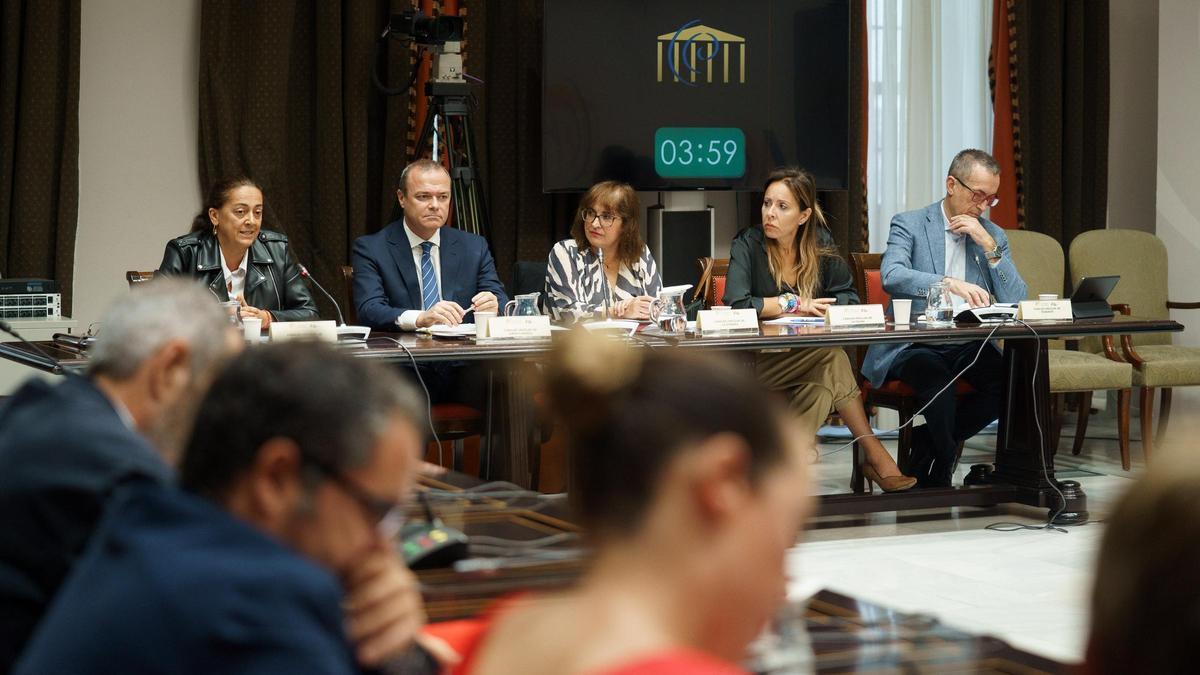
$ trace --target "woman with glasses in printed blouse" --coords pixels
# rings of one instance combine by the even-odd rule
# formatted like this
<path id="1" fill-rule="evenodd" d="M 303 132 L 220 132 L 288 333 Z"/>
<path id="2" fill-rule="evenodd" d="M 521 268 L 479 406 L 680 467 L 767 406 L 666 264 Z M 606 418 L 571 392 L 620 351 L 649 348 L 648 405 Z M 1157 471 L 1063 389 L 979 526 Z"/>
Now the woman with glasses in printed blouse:
<path id="1" fill-rule="evenodd" d="M 571 229 L 571 237 L 557 243 L 550 252 L 545 287 L 547 308 L 555 320 L 589 318 L 607 309 L 610 318 L 649 320 L 650 305 L 662 286 L 656 263 L 642 239 L 639 216 L 641 209 L 636 193 L 627 183 L 605 181 L 592 186 L 583 197 Z"/>

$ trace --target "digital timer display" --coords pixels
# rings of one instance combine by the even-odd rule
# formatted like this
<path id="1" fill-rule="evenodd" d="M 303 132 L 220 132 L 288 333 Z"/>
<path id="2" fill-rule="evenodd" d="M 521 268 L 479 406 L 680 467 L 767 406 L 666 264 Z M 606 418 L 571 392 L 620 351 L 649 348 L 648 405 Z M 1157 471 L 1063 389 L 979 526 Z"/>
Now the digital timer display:
<path id="1" fill-rule="evenodd" d="M 661 178 L 741 178 L 746 172 L 746 148 L 745 135 L 739 127 L 663 127 L 656 130 L 654 140 L 655 171 Z"/>

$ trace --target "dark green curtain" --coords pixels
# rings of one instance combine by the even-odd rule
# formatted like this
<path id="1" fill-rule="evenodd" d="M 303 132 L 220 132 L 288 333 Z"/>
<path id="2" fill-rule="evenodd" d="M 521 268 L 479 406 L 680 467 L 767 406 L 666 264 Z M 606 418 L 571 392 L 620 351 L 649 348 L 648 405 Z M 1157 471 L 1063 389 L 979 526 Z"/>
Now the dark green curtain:
<path id="1" fill-rule="evenodd" d="M 375 43 L 392 10 L 399 11 L 410 3 L 378 1 L 204 0 L 201 15 L 199 142 L 201 189 L 226 176 L 246 173 L 264 186 L 266 205 L 265 227 L 287 233 L 294 254 L 339 301 L 348 296 L 339 267 L 348 264 L 352 240 L 385 225 L 394 199 L 394 182 L 404 164 L 409 97 L 384 97 L 371 84 L 370 67 L 375 58 Z M 404 83 L 411 71 L 407 49 L 391 48 L 380 66 L 383 79 Z M 332 306 L 318 296 L 322 316 L 334 317 Z M 189 224 L 180 222 L 181 234 Z"/>
<path id="2" fill-rule="evenodd" d="M 78 112 L 80 40 L 80 0 L 3 0 L 0 4 L 0 274 L 6 277 L 36 277 L 56 279 L 62 288 L 64 314 L 70 315 L 75 241 L 78 213 Z"/>
<path id="3" fill-rule="evenodd" d="M 1013 54 L 1014 108 L 1018 111 L 1015 133 L 1019 143 L 1019 187 L 1023 227 L 1055 237 L 1067 248 L 1072 239 L 1083 231 L 1106 228 L 1107 198 L 1109 104 L 1109 0 L 1006 0 L 1012 31 L 1010 45 Z"/>

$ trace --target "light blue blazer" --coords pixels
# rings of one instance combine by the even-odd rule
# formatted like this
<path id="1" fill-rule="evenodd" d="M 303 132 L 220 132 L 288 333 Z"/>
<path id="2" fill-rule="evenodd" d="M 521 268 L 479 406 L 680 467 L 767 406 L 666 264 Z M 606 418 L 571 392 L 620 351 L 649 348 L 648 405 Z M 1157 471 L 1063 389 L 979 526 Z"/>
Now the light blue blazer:
<path id="1" fill-rule="evenodd" d="M 923 312 L 929 287 L 945 276 L 945 227 L 940 200 L 924 208 L 895 215 L 891 223 L 887 245 L 883 254 L 880 273 L 883 288 L 893 298 L 912 300 L 912 313 L 914 317 Z M 1026 299 L 1027 289 L 1012 260 L 1007 239 L 1003 229 L 985 218 L 979 220 L 999 246 L 1002 260 L 994 267 L 989 265 L 984 251 L 970 238 L 966 244 L 966 280 L 989 291 L 999 303 L 1017 302 Z M 861 373 L 876 387 L 882 385 L 897 358 L 912 342 L 870 345 L 864 360 Z"/>

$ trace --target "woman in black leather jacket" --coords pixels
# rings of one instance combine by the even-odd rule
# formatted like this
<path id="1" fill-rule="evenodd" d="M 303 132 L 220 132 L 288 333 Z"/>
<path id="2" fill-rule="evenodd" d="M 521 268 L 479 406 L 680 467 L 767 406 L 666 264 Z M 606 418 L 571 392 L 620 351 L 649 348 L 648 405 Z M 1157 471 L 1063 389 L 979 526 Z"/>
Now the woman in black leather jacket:
<path id="1" fill-rule="evenodd" d="M 218 182 L 210 190 L 202 212 L 194 219 L 191 233 L 169 241 L 157 273 L 164 275 L 190 276 L 201 280 L 220 301 L 235 299 L 241 303 L 240 316 L 261 318 L 264 330 L 273 321 L 314 320 L 319 316 L 309 290 L 301 276 L 300 267 L 291 257 L 285 234 L 261 229 L 263 198 L 262 189 L 249 178 L 237 177 Z"/>

